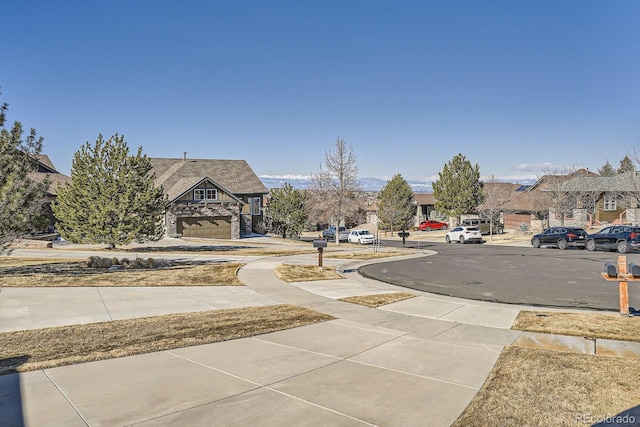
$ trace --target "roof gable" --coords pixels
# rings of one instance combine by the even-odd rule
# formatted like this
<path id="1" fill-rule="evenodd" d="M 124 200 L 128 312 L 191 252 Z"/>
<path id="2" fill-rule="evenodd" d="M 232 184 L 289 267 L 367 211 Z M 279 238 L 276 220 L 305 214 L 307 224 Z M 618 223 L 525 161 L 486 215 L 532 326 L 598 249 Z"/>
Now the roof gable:
<path id="1" fill-rule="evenodd" d="M 538 189 L 545 189 L 548 185 L 575 178 L 584 177 L 599 177 L 599 175 L 586 169 L 582 168 L 566 174 L 546 174 L 542 176 L 532 185 L 528 187 L 525 191 L 532 191 Z"/>
<path id="2" fill-rule="evenodd" d="M 178 182 L 178 184 L 173 187 L 174 194 L 167 194 L 170 202 L 180 198 L 202 184 L 204 182 L 208 182 L 230 196 L 234 201 L 244 204 L 244 202 L 237 197 L 232 193 L 208 177 L 206 177 L 195 183 L 189 179 L 183 179 Z"/>
<path id="3" fill-rule="evenodd" d="M 38 172 L 43 173 L 58 173 L 49 157 L 47 155 L 41 154 L 37 156 L 38 166 Z"/>
<path id="4" fill-rule="evenodd" d="M 245 160 L 238 160 L 156 158 L 149 158 L 155 177 L 156 185 L 163 187 L 170 200 L 175 200 L 175 198 L 197 185 L 204 179 L 208 179 L 235 197 L 245 194 L 265 194 L 269 192 Z"/>
<path id="5" fill-rule="evenodd" d="M 47 155 L 39 154 L 36 159 L 37 161 L 37 167 L 36 171 L 27 173 L 27 176 L 33 181 L 37 183 L 42 183 L 46 179 L 48 179 L 50 184 L 46 192 L 47 195 L 53 196 L 57 196 L 57 191 L 59 187 L 71 182 L 71 178 L 69 176 L 59 173 Z"/>

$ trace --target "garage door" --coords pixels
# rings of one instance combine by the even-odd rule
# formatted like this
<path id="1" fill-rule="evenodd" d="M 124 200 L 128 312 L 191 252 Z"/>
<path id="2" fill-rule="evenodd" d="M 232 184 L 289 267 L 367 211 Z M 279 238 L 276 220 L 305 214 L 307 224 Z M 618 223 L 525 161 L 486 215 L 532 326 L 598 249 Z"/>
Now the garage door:
<path id="1" fill-rule="evenodd" d="M 231 217 L 185 217 L 183 218 L 179 218 L 178 223 L 177 232 L 184 237 L 215 238 L 220 239 L 231 239 Z"/>

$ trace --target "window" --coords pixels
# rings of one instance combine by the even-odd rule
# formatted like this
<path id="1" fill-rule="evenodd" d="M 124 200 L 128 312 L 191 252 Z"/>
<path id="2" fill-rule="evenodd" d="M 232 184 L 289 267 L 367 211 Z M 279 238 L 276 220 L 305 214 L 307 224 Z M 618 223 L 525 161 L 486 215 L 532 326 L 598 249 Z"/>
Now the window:
<path id="1" fill-rule="evenodd" d="M 603 207 L 604 211 L 615 211 L 616 209 L 616 200 L 615 196 L 611 195 L 605 195 L 603 201 Z"/>
<path id="2" fill-rule="evenodd" d="M 210 189 L 194 189 L 194 200 L 217 200 L 217 189 L 212 189 L 208 188 Z"/>
<path id="3" fill-rule="evenodd" d="M 260 215 L 261 211 L 261 198 L 259 197 L 250 197 L 249 200 L 250 208 L 252 216 L 253 215 Z"/>

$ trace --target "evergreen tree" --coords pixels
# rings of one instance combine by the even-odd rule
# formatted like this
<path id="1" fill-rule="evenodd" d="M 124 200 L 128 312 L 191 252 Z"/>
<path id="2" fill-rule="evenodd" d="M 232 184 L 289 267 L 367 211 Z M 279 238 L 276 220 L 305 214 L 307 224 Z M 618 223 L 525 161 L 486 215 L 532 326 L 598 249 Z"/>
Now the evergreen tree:
<path id="1" fill-rule="evenodd" d="M 155 187 L 154 178 L 151 174 L 151 163 L 140 147 L 135 156 L 130 156 L 128 146 L 123 137 L 116 134 L 105 141 L 100 134 L 93 148 L 88 142 L 74 155 L 71 174 L 72 182 L 59 189 L 57 199 L 52 208 L 58 221 L 58 229 L 63 237 L 75 243 L 105 243 L 112 249 L 117 244 L 127 244 L 134 240 L 138 241 L 155 240 L 161 236 L 160 222 L 166 202 L 162 190 Z"/>
<path id="2" fill-rule="evenodd" d="M 436 198 L 436 209 L 451 216 L 456 216 L 458 224 L 462 214 L 475 211 L 480 204 L 484 202 L 483 184 L 480 180 L 480 174 L 478 165 L 473 166 L 460 152 L 452 160 L 445 164 L 443 170 L 439 174 L 439 179 L 432 184 L 434 197 Z"/>
<path id="3" fill-rule="evenodd" d="M 43 138 L 38 136 L 35 129 L 31 129 L 29 134 L 25 138 L 21 123 L 16 121 L 10 129 L 5 128 L 6 112 L 9 106 L 4 102 L 0 107 L 0 251 L 4 251 L 12 240 L 31 229 L 42 229 L 35 223 L 40 222 L 44 214 L 42 206 L 44 193 L 49 185 L 49 180 L 37 184 L 29 178 L 28 173 L 37 171 L 37 158 L 41 151 Z"/>
<path id="4" fill-rule="evenodd" d="M 407 230 L 413 223 L 416 211 L 416 206 L 414 200 L 413 192 L 407 182 L 400 174 L 396 174 L 391 180 L 386 183 L 377 196 L 377 207 L 378 223 L 380 227 L 386 230 L 391 230 L 392 234 L 394 230 Z"/>
<path id="5" fill-rule="evenodd" d="M 285 238 L 288 236 L 295 238 L 299 237 L 303 230 L 308 218 L 308 209 L 306 203 L 306 192 L 293 188 L 291 184 L 286 183 L 280 188 L 272 189 L 269 195 L 269 199 L 265 216 L 265 220 L 268 230 Z"/>
<path id="6" fill-rule="evenodd" d="M 634 171 L 635 169 L 633 162 L 629 157 L 627 154 L 620 162 L 620 166 L 617 171 L 617 174 L 620 174 L 631 171 Z"/>
<path id="7" fill-rule="evenodd" d="M 605 164 L 599 169 L 598 170 L 598 174 L 601 176 L 612 176 L 616 174 L 616 172 L 611 165 L 608 160 L 607 160 Z"/>

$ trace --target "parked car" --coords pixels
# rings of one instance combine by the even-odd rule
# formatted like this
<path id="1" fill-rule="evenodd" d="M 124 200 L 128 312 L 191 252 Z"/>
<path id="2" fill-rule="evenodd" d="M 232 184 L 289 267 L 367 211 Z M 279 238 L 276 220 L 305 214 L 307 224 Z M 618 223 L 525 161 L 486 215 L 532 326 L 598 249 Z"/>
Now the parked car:
<path id="1" fill-rule="evenodd" d="M 335 241 L 335 226 L 330 226 L 328 229 L 323 231 L 322 235 L 324 240 L 331 241 Z M 349 231 L 346 227 L 340 226 L 338 230 L 339 235 L 339 239 L 341 242 L 348 241 Z"/>
<path id="2" fill-rule="evenodd" d="M 550 227 L 542 233 L 534 235 L 531 239 L 531 243 L 534 248 L 539 248 L 545 245 L 551 245 L 555 246 L 559 249 L 563 250 L 569 247 L 577 247 L 584 250 L 586 243 L 587 233 L 584 229 L 575 227 Z"/>
<path id="3" fill-rule="evenodd" d="M 469 218 L 463 220 L 461 225 L 471 227 L 477 227 L 482 234 L 491 234 L 489 233 L 498 234 L 504 234 L 504 227 L 502 223 L 498 222 L 494 222 L 492 226 L 492 220 L 485 218 Z"/>
<path id="4" fill-rule="evenodd" d="M 600 249 L 616 250 L 620 253 L 625 253 L 629 251 L 640 247 L 640 227 L 616 225 L 606 227 L 596 233 L 588 235 L 586 239 L 586 250 L 593 251 Z"/>
<path id="5" fill-rule="evenodd" d="M 348 242 L 352 243 L 363 244 L 370 244 L 375 241 L 375 237 L 372 233 L 367 230 L 352 230 L 348 236 Z"/>
<path id="6" fill-rule="evenodd" d="M 447 223 L 435 220 L 426 220 L 420 223 L 418 228 L 422 231 L 442 230 L 446 230 L 448 228 L 448 224 Z"/>
<path id="7" fill-rule="evenodd" d="M 482 234 L 477 227 L 458 226 L 446 233 L 445 237 L 445 241 L 449 243 L 453 241 L 463 244 L 468 243 L 466 242 L 482 243 Z"/>

